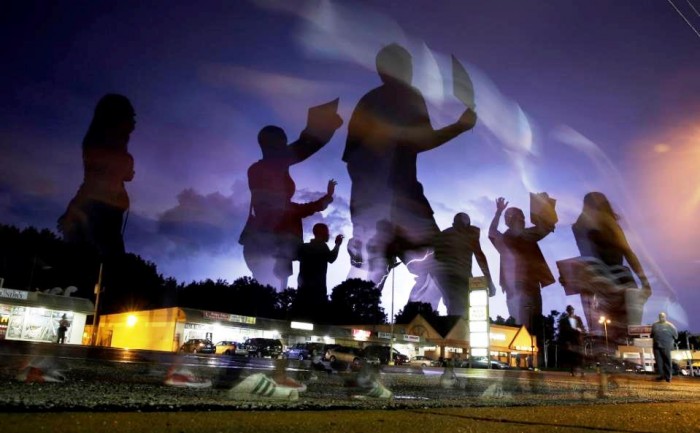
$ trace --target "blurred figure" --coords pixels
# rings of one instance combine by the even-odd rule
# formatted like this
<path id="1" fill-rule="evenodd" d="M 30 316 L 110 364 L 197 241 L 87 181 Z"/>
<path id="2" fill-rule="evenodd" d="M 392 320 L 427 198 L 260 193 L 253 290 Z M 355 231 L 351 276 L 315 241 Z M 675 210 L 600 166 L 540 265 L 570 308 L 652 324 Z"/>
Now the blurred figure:
<path id="1" fill-rule="evenodd" d="M 82 145 L 84 176 L 83 182 L 76 195 L 70 202 L 66 211 L 58 220 L 58 228 L 66 241 L 95 247 L 102 259 L 120 256 L 125 252 L 123 238 L 124 214 L 129 208 L 129 197 L 124 185 L 134 178 L 134 161 L 128 150 L 128 143 L 135 126 L 135 112 L 129 100 L 124 96 L 116 94 L 106 94 L 98 103 L 91 123 Z"/>
<path id="2" fill-rule="evenodd" d="M 555 282 L 554 278 L 537 243 L 555 229 L 553 225 L 538 224 L 533 227 L 525 228 L 525 215 L 521 209 L 513 207 L 506 209 L 508 204 L 502 196 L 496 200 L 496 211 L 489 229 L 489 238 L 500 255 L 500 282 L 502 290 L 506 293 L 507 303 L 509 313 L 518 324 L 526 325 L 530 333 L 537 336 L 538 358 L 542 362 L 544 337 L 542 333 L 542 302 L 541 289 Z M 508 229 L 503 233 L 498 231 L 501 214 L 506 210 L 504 220 Z"/>
<path id="3" fill-rule="evenodd" d="M 297 293 L 294 306 L 295 318 L 315 322 L 322 321 L 327 310 L 328 299 L 327 294 L 327 271 L 329 263 L 334 263 L 337 258 L 344 236 L 340 234 L 335 237 L 335 245 L 332 250 L 328 248 L 327 243 L 330 238 L 328 226 L 322 223 L 317 223 L 313 228 L 314 238 L 309 242 L 304 244 L 299 248 L 298 259 L 300 263 Z"/>
<path id="4" fill-rule="evenodd" d="M 285 131 L 276 126 L 266 126 L 258 133 L 258 140 L 264 157 L 250 166 L 248 173 L 248 180 L 251 193 L 251 200 L 249 216 L 239 240 L 243 247 L 244 258 L 255 279 L 262 284 L 270 285 L 280 291 L 286 289 L 288 278 L 292 273 L 292 263 L 303 240 L 302 219 L 325 209 L 332 202 L 336 184 L 334 180 L 329 181 L 326 195 L 313 202 L 305 203 L 295 203 L 291 201 L 296 189 L 295 184 L 289 173 L 290 167 L 307 159 L 329 142 L 335 132 L 342 124 L 342 119 L 333 111 L 313 120 L 301 134 L 298 140 L 288 146 Z"/>
<path id="5" fill-rule="evenodd" d="M 65 343 L 66 333 L 70 324 L 70 323 L 67 319 L 67 318 L 66 314 L 63 314 L 61 320 L 59 321 L 59 325 L 57 331 L 57 343 L 61 344 Z"/>
<path id="6" fill-rule="evenodd" d="M 563 349 L 563 364 L 570 367 L 571 375 L 574 376 L 579 370 L 582 377 L 584 373 L 582 369 L 583 361 L 583 340 L 585 333 L 585 328 L 580 317 L 575 314 L 575 308 L 569 304 L 566 308 L 566 313 L 561 316 L 559 320 L 559 343 Z"/>
<path id="7" fill-rule="evenodd" d="M 469 214 L 463 213 L 457 213 L 454 218 L 452 227 L 448 228 L 437 235 L 434 245 L 435 249 L 436 270 L 435 272 L 442 295 L 443 302 L 447 309 L 447 314 L 463 316 L 467 313 L 467 304 L 469 280 L 472 276 L 472 258 L 474 256 L 484 276 L 489 280 L 489 295 L 494 297 L 495 291 L 486 257 L 480 246 L 480 228 L 471 225 Z"/>
<path id="8" fill-rule="evenodd" d="M 678 332 L 676 328 L 671 322 L 667 321 L 666 314 L 662 311 L 658 316 L 659 320 L 652 325 L 651 337 L 653 340 L 653 350 L 655 361 L 659 375 L 655 380 L 670 382 L 672 377 L 672 368 L 671 351 L 673 350 L 675 341 L 678 337 Z"/>
<path id="9" fill-rule="evenodd" d="M 383 84 L 362 97 L 353 112 L 348 129 L 348 136 L 343 157 L 352 181 L 350 211 L 353 224 L 353 238 L 348 244 L 352 265 L 366 272 L 375 255 L 385 255 L 381 246 L 367 252 L 367 244 L 371 238 L 388 237 L 383 234 L 375 235 L 376 223 L 381 220 L 388 220 L 408 237 L 408 245 L 424 245 L 430 243 L 439 230 L 433 216 L 433 211 L 423 192 L 423 187 L 417 179 L 417 158 L 419 153 L 433 149 L 475 126 L 476 114 L 470 109 L 466 110 L 457 122 L 439 130 L 432 129 L 426 104 L 419 90 L 412 86 L 412 58 L 406 49 L 394 43 L 381 49 L 376 58 L 376 67 Z M 410 301 L 429 302 L 436 309 L 440 298 L 440 292 L 432 287 L 426 289 L 427 277 L 433 263 L 428 248 L 400 250 L 399 258 L 418 279 L 410 295 Z M 370 276 L 374 283 L 381 283 L 384 277 L 373 272 Z"/>
<path id="10" fill-rule="evenodd" d="M 580 292 L 585 315 L 590 328 L 597 327 L 599 335 L 603 332 L 597 320 L 602 316 L 611 321 L 607 326 L 608 338 L 618 344 L 625 344 L 628 325 L 640 324 L 643 305 L 651 293 L 651 287 L 643 269 L 635 253 L 631 250 L 624 233 L 618 222 L 619 217 L 613 210 L 606 196 L 598 191 L 585 194 L 582 212 L 572 227 L 573 233 L 580 253 L 590 275 Z M 625 259 L 641 282 L 642 290 L 638 290 L 632 274 L 628 268 L 622 265 Z"/>

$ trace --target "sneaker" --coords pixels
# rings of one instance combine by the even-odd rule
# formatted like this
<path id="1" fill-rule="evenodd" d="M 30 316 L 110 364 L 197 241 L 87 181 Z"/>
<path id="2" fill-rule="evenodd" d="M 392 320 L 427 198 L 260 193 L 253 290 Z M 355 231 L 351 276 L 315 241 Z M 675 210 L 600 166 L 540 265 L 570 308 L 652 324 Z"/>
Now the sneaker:
<path id="1" fill-rule="evenodd" d="M 45 371 L 39 368 L 31 366 L 28 366 L 20 371 L 16 377 L 17 381 L 29 383 L 59 383 L 65 381 L 65 376 L 57 370 L 49 371 Z"/>
<path id="2" fill-rule="evenodd" d="M 212 382 L 210 380 L 195 376 L 193 373 L 188 370 L 178 370 L 169 372 L 164 382 L 165 385 L 178 387 L 201 388 L 207 388 L 212 386 Z"/>
<path id="3" fill-rule="evenodd" d="M 233 399 L 247 400 L 256 399 L 264 399 L 279 400 L 296 401 L 299 397 L 299 391 L 295 388 L 287 386 L 279 385 L 274 381 L 262 373 L 258 373 L 247 377 L 229 391 L 229 397 Z"/>
<path id="4" fill-rule="evenodd" d="M 298 392 L 302 392 L 306 391 L 307 387 L 305 384 L 298 381 L 287 376 L 278 376 L 273 379 L 276 384 L 287 387 L 297 389 Z"/>
<path id="5" fill-rule="evenodd" d="M 393 393 L 388 389 L 378 382 L 374 381 L 369 389 L 365 392 L 352 394 L 351 397 L 358 399 L 365 399 L 369 398 L 376 399 L 390 399 L 393 397 Z"/>

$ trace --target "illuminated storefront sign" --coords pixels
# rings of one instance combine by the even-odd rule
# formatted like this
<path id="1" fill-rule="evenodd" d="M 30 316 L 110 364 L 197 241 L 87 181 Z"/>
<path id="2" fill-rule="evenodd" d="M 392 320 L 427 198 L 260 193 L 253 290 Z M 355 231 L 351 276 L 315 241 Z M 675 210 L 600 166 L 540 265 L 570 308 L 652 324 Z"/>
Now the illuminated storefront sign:
<path id="1" fill-rule="evenodd" d="M 419 336 L 404 334 L 403 336 L 403 340 L 405 341 L 414 342 L 418 342 L 420 341 L 420 337 Z"/>
<path id="2" fill-rule="evenodd" d="M 203 311 L 203 316 L 208 319 L 215 320 L 226 321 L 230 322 L 248 324 L 253 325 L 257 322 L 255 317 L 244 316 L 224 313 L 219 312 Z"/>
<path id="3" fill-rule="evenodd" d="M 361 329 L 352 329 L 352 334 L 354 339 L 361 340 L 366 340 L 370 337 L 371 333 L 370 331 Z"/>
<path id="4" fill-rule="evenodd" d="M 314 329 L 314 325 L 311 323 L 302 322 L 298 322 L 292 321 L 290 325 L 291 328 L 296 329 L 307 330 L 311 331 Z"/>
<path id="5" fill-rule="evenodd" d="M 469 340 L 470 352 L 470 357 L 488 356 L 490 343 L 489 336 L 488 293 L 488 280 L 484 277 L 477 277 L 469 279 L 468 312 Z"/>
<path id="6" fill-rule="evenodd" d="M 378 338 L 382 339 L 386 339 L 390 340 L 392 337 L 391 333 L 383 332 L 378 332 L 377 335 Z"/>
<path id="7" fill-rule="evenodd" d="M 20 290 L 10 289 L 4 288 L 0 288 L 0 297 L 13 299 L 24 300 L 28 300 L 29 292 Z"/>

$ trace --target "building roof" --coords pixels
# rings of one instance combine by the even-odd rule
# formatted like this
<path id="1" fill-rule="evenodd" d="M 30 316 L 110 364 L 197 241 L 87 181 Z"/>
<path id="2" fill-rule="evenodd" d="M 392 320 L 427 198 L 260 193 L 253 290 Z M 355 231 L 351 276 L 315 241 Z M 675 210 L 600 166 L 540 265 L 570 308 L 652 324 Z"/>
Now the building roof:
<path id="1" fill-rule="evenodd" d="M 18 290 L 14 289 L 2 288 L 0 291 L 0 303 L 14 305 L 48 309 L 62 311 L 69 311 L 87 314 L 94 314 L 94 304 L 88 299 L 69 296 L 57 295 L 52 295 L 40 292 Z"/>

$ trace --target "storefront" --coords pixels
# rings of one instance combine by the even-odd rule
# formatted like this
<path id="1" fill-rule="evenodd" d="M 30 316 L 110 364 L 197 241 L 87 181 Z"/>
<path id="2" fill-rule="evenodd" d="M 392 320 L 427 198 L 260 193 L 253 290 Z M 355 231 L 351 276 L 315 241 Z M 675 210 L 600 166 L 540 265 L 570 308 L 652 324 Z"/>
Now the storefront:
<path id="1" fill-rule="evenodd" d="M 191 339 L 208 339 L 215 343 L 221 341 L 232 341 L 241 343 L 250 338 L 267 338 L 280 339 L 284 347 L 303 342 L 315 342 L 334 343 L 337 339 L 351 338 L 348 330 L 335 327 L 319 327 L 309 323 L 293 322 L 186 308 L 174 307 L 161 309 L 130 312 L 100 316 L 97 345 L 134 349 L 169 351 L 177 351 L 184 342 Z"/>
<path id="2" fill-rule="evenodd" d="M 93 314 L 94 304 L 88 299 L 59 295 L 51 295 L 40 292 L 33 292 L 4 288 L 0 288 L 0 339 L 55 343 L 58 339 L 59 322 L 65 319 L 68 324 L 64 344 L 82 344 L 87 314 Z"/>

